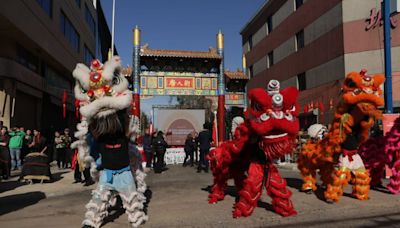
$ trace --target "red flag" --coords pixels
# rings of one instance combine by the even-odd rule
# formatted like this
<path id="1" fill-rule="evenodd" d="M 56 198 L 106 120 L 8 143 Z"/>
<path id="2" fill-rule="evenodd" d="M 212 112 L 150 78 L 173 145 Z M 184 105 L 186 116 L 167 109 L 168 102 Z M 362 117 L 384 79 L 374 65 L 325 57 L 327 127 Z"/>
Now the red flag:
<path id="1" fill-rule="evenodd" d="M 150 122 L 150 125 L 148 130 L 148 134 L 151 135 L 152 135 L 153 131 L 154 131 L 154 127 L 152 122 Z"/>
<path id="2" fill-rule="evenodd" d="M 66 116 L 66 105 L 67 97 L 68 95 L 66 90 L 64 89 L 63 97 L 62 101 L 63 109 L 63 117 L 65 120 Z"/>
<path id="3" fill-rule="evenodd" d="M 303 112 L 306 113 L 309 111 L 308 106 L 306 103 L 303 108 Z"/>
<path id="4" fill-rule="evenodd" d="M 322 112 L 324 112 L 324 105 L 322 101 L 320 101 L 319 104 L 319 110 Z"/>

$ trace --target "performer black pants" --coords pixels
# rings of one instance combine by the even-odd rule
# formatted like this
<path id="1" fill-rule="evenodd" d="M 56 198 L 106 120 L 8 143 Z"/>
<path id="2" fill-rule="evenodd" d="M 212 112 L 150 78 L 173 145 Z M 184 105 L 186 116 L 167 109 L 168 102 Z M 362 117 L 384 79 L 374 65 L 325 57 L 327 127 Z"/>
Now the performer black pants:
<path id="1" fill-rule="evenodd" d="M 152 151 L 145 151 L 146 161 L 146 167 L 149 168 L 151 167 L 151 165 L 153 153 Z"/>
<path id="2" fill-rule="evenodd" d="M 163 151 L 157 151 L 156 154 L 157 160 L 155 169 L 157 169 L 154 171 L 158 172 L 162 172 L 164 168 L 164 158 L 165 152 Z"/>
<path id="3" fill-rule="evenodd" d="M 9 150 L 6 148 L 0 148 L 0 168 L 2 172 L 1 174 L 5 177 L 9 177 L 10 176 L 11 166 L 11 160 Z"/>
<path id="4" fill-rule="evenodd" d="M 57 166 L 60 168 L 66 168 L 66 148 L 58 148 L 56 149 L 57 155 Z"/>
<path id="5" fill-rule="evenodd" d="M 185 156 L 184 160 L 183 165 L 186 165 L 187 161 L 187 160 L 190 156 L 189 163 L 192 167 L 193 165 L 193 161 L 194 151 L 185 151 Z"/>
<path id="6" fill-rule="evenodd" d="M 198 155 L 199 157 L 198 147 L 195 147 L 194 152 L 194 159 L 197 164 L 199 161 Z"/>
<path id="7" fill-rule="evenodd" d="M 208 156 L 209 150 L 210 149 L 204 149 L 200 148 L 200 156 L 198 170 L 204 169 L 204 170 L 208 171 L 209 163 L 207 159 L 206 158 L 207 154 Z"/>

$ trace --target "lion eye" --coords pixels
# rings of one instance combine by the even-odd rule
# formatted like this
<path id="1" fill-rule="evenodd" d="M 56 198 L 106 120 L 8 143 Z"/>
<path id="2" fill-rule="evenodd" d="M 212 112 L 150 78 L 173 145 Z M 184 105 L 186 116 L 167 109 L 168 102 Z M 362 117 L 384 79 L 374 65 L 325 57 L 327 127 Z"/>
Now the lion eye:
<path id="1" fill-rule="evenodd" d="M 256 102 L 252 103 L 252 109 L 256 111 L 261 111 L 262 109 L 260 104 Z"/>
<path id="2" fill-rule="evenodd" d="M 120 77 L 118 76 L 114 76 L 112 80 L 112 84 L 114 85 L 118 85 L 121 81 Z"/>
<path id="3" fill-rule="evenodd" d="M 349 81 L 348 79 L 347 86 L 351 88 L 355 88 L 357 86 L 355 82 L 354 81 L 350 79 Z"/>

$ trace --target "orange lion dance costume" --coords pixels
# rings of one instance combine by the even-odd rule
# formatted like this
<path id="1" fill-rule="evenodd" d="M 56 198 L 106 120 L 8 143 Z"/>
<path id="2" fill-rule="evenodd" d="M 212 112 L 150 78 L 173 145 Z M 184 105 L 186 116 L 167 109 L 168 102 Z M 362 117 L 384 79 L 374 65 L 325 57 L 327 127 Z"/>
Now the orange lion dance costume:
<path id="1" fill-rule="evenodd" d="M 277 168 L 273 165 L 273 160 L 278 159 L 292 151 L 295 137 L 299 129 L 297 100 L 298 90 L 292 87 L 279 91 L 279 82 L 275 80 L 270 80 L 267 91 L 260 88 L 250 90 L 249 95 L 251 106 L 246 113 L 245 121 L 236 128 L 233 140 L 225 142 L 214 150 L 211 151 L 208 157 L 211 164 L 211 168 L 214 178 L 213 186 L 209 195 L 209 203 L 216 203 L 224 198 L 228 178 L 233 178 L 239 194 L 239 200 L 234 206 L 233 217 L 237 218 L 242 216 L 246 217 L 251 215 L 262 193 L 263 184 L 264 184 L 268 194 L 272 199 L 272 206 L 277 213 L 283 216 L 289 216 L 297 214 L 290 199 L 292 193 L 286 188 L 286 180 L 281 177 Z"/>
<path id="2" fill-rule="evenodd" d="M 303 177 L 303 181 L 302 190 L 309 193 L 316 190 L 316 173 L 318 169 L 323 185 L 326 189 L 324 194 L 325 198 L 328 202 L 338 202 L 343 193 L 343 189 L 352 178 L 353 186 L 352 196 L 360 200 L 367 200 L 370 187 L 370 177 L 369 173 L 366 169 L 361 158 L 357 153 L 359 146 L 368 139 L 369 131 L 377 119 L 381 118 L 381 112 L 376 108 L 385 104 L 381 96 L 382 92 L 380 86 L 384 81 L 384 76 L 379 74 L 371 76 L 366 74 L 366 70 L 362 70 L 360 73 L 352 72 L 346 76 L 342 89 L 342 94 L 334 116 L 331 128 L 325 138 L 318 142 L 310 141 L 303 147 L 298 162 L 298 167 Z"/>

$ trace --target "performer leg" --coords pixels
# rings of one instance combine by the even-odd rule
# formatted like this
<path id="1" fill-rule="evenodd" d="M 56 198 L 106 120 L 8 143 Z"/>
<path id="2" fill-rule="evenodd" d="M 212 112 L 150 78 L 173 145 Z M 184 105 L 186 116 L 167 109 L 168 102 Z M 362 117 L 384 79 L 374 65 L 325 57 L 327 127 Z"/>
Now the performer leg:
<path id="1" fill-rule="evenodd" d="M 335 172 L 335 168 L 333 164 L 334 163 L 330 163 L 326 162 L 327 163 L 322 163 L 320 167 L 319 166 L 319 171 L 318 173 L 322 182 L 322 187 L 326 189 L 328 185 L 328 184 L 333 182 L 333 178 L 332 174 Z"/>
<path id="2" fill-rule="evenodd" d="M 115 184 L 119 187 L 117 187 L 122 200 L 123 206 L 128 217 L 129 222 L 131 223 L 133 227 L 137 227 L 143 223 L 148 220 L 148 217 L 143 210 L 146 199 L 144 193 L 146 189 L 146 185 L 144 181 L 145 175 L 142 171 L 138 170 L 137 169 L 136 174 L 137 189 L 131 172 L 130 171 L 119 174 L 115 176 Z"/>
<path id="3" fill-rule="evenodd" d="M 370 188 L 370 183 L 371 179 L 368 172 L 365 168 L 360 168 L 354 172 L 354 182 L 352 194 L 355 197 L 360 200 L 367 200 L 369 199 L 368 195 Z"/>
<path id="4" fill-rule="evenodd" d="M 224 173 L 220 172 L 219 173 L 215 173 L 213 174 L 214 178 L 214 182 L 212 188 L 211 187 L 211 192 L 208 196 L 209 200 L 208 202 L 211 204 L 214 204 L 221 200 L 223 200 L 225 195 L 225 189 L 227 185 L 227 182 L 229 178 L 229 175 L 225 175 Z"/>
<path id="5" fill-rule="evenodd" d="M 240 192 L 243 188 L 244 182 L 246 178 L 245 172 L 247 171 L 242 167 L 234 167 L 232 168 L 231 169 L 232 174 L 234 181 L 234 183 L 238 192 Z"/>
<path id="6" fill-rule="evenodd" d="M 309 193 L 316 190 L 317 189 L 316 184 L 316 170 L 311 164 L 308 159 L 309 159 L 306 155 L 300 154 L 300 156 L 298 162 L 298 168 L 303 178 L 302 192 L 303 191 Z"/>
<path id="7" fill-rule="evenodd" d="M 396 160 L 393 165 L 392 172 L 392 176 L 390 180 L 390 182 L 387 187 L 391 193 L 396 194 L 400 193 L 400 160 Z M 399 157 L 398 159 L 400 159 Z"/>
<path id="8" fill-rule="evenodd" d="M 109 190 L 105 189 L 99 184 L 96 189 L 92 191 L 92 198 L 86 206 L 87 211 L 85 214 L 85 219 L 82 223 L 82 225 L 84 225 L 97 228 L 101 226 L 102 223 L 104 218 L 108 215 L 108 211 L 107 210 L 110 206 L 110 200 L 112 196 L 113 193 Z"/>
<path id="9" fill-rule="evenodd" d="M 191 151 L 189 154 L 190 158 L 189 163 L 192 168 L 194 165 L 194 157 L 193 159 L 194 155 L 194 151 Z"/>
<path id="10" fill-rule="evenodd" d="M 263 165 L 256 163 L 251 163 L 248 172 L 248 176 L 246 180 L 244 180 L 243 188 L 239 193 L 239 197 L 240 197 L 239 201 L 235 204 L 233 213 L 233 217 L 236 218 L 243 216 L 246 217 L 252 214 L 253 211 L 256 206 L 258 201 L 261 196 L 262 190 L 262 184 L 264 177 L 264 169 Z"/>
<path id="11" fill-rule="evenodd" d="M 312 170 L 310 173 L 303 176 L 303 180 L 302 191 L 306 192 L 307 193 L 311 193 L 311 192 L 316 190 L 317 189 L 316 184 L 316 174 L 315 170 Z"/>
<path id="12" fill-rule="evenodd" d="M 324 194 L 327 201 L 330 202 L 338 202 L 340 198 L 343 194 L 343 188 L 347 185 L 349 180 L 351 176 L 350 171 L 349 169 L 345 167 L 341 167 L 341 168 L 335 170 L 333 175 L 334 175 L 331 182 L 327 184 L 327 189 Z"/>
<path id="13" fill-rule="evenodd" d="M 275 211 L 279 214 L 285 217 L 294 215 L 298 215 L 294 208 L 290 198 L 292 194 L 290 190 L 286 186 L 286 180 L 281 177 L 276 167 L 272 163 L 269 167 L 269 171 L 268 178 L 266 182 L 266 187 L 268 195 L 272 198 L 272 205 Z"/>

